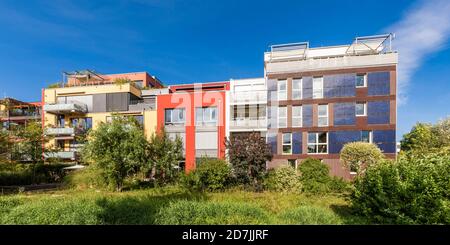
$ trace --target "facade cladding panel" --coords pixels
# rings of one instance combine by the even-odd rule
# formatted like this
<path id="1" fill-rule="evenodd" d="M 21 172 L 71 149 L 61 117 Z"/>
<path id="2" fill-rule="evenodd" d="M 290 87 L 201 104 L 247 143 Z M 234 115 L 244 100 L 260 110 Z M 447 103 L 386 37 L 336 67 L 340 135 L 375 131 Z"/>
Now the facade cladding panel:
<path id="1" fill-rule="evenodd" d="M 367 120 L 368 124 L 389 124 L 390 120 L 390 102 L 388 101 L 369 101 L 367 104 Z"/>
<path id="2" fill-rule="evenodd" d="M 303 95 L 303 99 L 311 99 L 312 97 L 312 93 L 313 87 L 312 83 L 313 79 L 312 77 L 303 77 L 302 80 L 303 80 L 302 83 Z"/>
<path id="3" fill-rule="evenodd" d="M 295 154 L 301 154 L 302 152 L 302 132 L 294 132 L 292 135 L 292 148 L 293 146 L 292 153 Z"/>
<path id="4" fill-rule="evenodd" d="M 277 128 L 278 122 L 277 123 L 278 113 L 278 107 L 276 106 L 271 106 L 267 108 L 267 127 L 270 128 Z"/>
<path id="5" fill-rule="evenodd" d="M 323 77 L 324 81 L 324 97 L 326 98 L 349 97 L 354 97 L 355 95 L 355 85 L 356 75 L 354 74 L 341 74 L 337 75 L 328 75 Z"/>
<path id="6" fill-rule="evenodd" d="M 333 109 L 334 116 L 333 114 L 334 122 L 333 120 L 334 125 L 338 126 L 347 125 L 355 125 L 356 121 L 355 108 L 355 103 L 351 102 L 352 103 L 335 103 Z"/>
<path id="7" fill-rule="evenodd" d="M 351 142 L 360 141 L 361 139 L 361 131 L 332 131 L 330 132 L 329 133 L 329 153 L 334 154 L 339 154 L 344 144 Z"/>
<path id="8" fill-rule="evenodd" d="M 267 82 L 267 100 L 270 101 L 276 101 L 277 99 L 277 80 L 275 79 L 268 79 Z"/>
<path id="9" fill-rule="evenodd" d="M 395 137 L 396 135 L 395 130 L 374 130 L 373 133 L 373 142 L 385 153 L 396 153 L 396 144 Z"/>
<path id="10" fill-rule="evenodd" d="M 130 97 L 129 93 L 111 93 L 106 95 L 106 109 L 108 112 L 115 111 L 127 111 L 128 109 L 128 105 L 129 97 Z"/>
<path id="11" fill-rule="evenodd" d="M 372 72 L 374 73 L 368 73 L 367 76 L 368 96 L 384 95 L 389 95 L 390 93 L 390 72 Z"/>
<path id="12" fill-rule="evenodd" d="M 269 145 L 271 149 L 273 155 L 276 155 L 277 153 L 277 135 L 272 133 L 271 134 L 267 134 L 267 142 Z"/>
<path id="13" fill-rule="evenodd" d="M 303 127 L 312 127 L 313 123 L 313 105 L 309 104 L 307 105 L 303 105 L 302 108 L 303 112 L 302 110 L 303 116 L 302 114 L 303 120 Z"/>
<path id="14" fill-rule="evenodd" d="M 92 112 L 106 112 L 106 94 L 94 94 L 93 97 L 93 108 Z"/>

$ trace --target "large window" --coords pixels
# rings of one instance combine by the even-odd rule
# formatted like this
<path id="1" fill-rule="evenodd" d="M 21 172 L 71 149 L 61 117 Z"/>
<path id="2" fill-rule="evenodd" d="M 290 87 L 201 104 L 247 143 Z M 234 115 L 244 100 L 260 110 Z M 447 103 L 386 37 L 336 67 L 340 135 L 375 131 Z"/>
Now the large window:
<path id="1" fill-rule="evenodd" d="M 292 106 L 292 127 L 302 127 L 302 106 Z"/>
<path id="2" fill-rule="evenodd" d="M 287 81 L 285 80 L 278 80 L 278 100 L 286 100 L 287 98 Z"/>
<path id="3" fill-rule="evenodd" d="M 292 84 L 292 99 L 294 100 L 298 100 L 302 99 L 302 79 L 300 78 L 295 78 L 297 79 L 293 79 Z"/>
<path id="4" fill-rule="evenodd" d="M 204 124 L 215 125 L 217 124 L 217 107 L 198 107 L 200 108 L 196 108 L 196 125 L 200 125 Z"/>
<path id="5" fill-rule="evenodd" d="M 279 128 L 283 128 L 287 127 L 287 107 L 285 106 L 281 106 L 283 107 L 278 107 L 278 126 Z"/>
<path id="6" fill-rule="evenodd" d="M 367 83 L 367 78 L 366 74 L 357 74 L 356 77 L 356 87 L 366 87 Z"/>
<path id="7" fill-rule="evenodd" d="M 72 118 L 70 119 L 70 123 L 71 127 L 75 128 L 76 132 L 79 133 L 84 133 L 88 130 L 92 128 L 92 119 L 91 117 L 87 117 L 85 118 Z"/>
<path id="8" fill-rule="evenodd" d="M 313 80 L 313 98 L 323 98 L 323 77 L 314 77 Z"/>
<path id="9" fill-rule="evenodd" d="M 363 142 L 372 143 L 372 131 L 361 131 L 361 141 Z"/>
<path id="10" fill-rule="evenodd" d="M 362 102 L 357 102 L 355 108 L 355 112 L 356 116 L 365 116 L 368 114 L 366 113 L 367 107 L 366 103 Z"/>
<path id="11" fill-rule="evenodd" d="M 292 154 L 292 134 L 290 133 L 283 133 L 282 136 L 282 142 L 283 154 Z"/>
<path id="12" fill-rule="evenodd" d="M 326 105 L 318 105 L 318 126 L 328 126 L 328 104 L 324 104 Z"/>
<path id="13" fill-rule="evenodd" d="M 182 124 L 186 123 L 185 122 L 185 109 L 183 108 L 179 108 L 175 109 L 165 109 L 165 125 Z"/>
<path id="14" fill-rule="evenodd" d="M 328 133 L 326 132 L 315 132 L 313 133 L 308 133 L 308 145 L 307 143 L 308 149 L 308 153 L 311 154 L 327 154 L 328 152 Z"/>

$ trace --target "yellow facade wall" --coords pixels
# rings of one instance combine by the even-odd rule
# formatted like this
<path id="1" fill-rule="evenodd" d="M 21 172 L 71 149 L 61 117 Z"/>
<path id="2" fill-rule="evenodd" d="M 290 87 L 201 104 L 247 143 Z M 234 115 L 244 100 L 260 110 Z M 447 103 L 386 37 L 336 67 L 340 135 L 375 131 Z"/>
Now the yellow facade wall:
<path id="1" fill-rule="evenodd" d="M 110 93 L 129 92 L 139 97 L 141 96 L 141 90 L 130 84 L 126 84 L 120 85 L 111 84 L 111 85 L 88 86 L 82 87 L 73 87 L 57 88 L 53 88 L 45 89 L 45 103 L 52 103 L 56 102 L 56 96 L 82 95 L 100 94 L 105 93 Z M 48 93 L 48 98 L 47 96 Z"/>
<path id="2" fill-rule="evenodd" d="M 157 122 L 157 111 L 155 110 L 151 111 L 144 111 L 144 130 L 145 134 L 148 139 L 150 138 L 152 134 L 156 132 Z"/>

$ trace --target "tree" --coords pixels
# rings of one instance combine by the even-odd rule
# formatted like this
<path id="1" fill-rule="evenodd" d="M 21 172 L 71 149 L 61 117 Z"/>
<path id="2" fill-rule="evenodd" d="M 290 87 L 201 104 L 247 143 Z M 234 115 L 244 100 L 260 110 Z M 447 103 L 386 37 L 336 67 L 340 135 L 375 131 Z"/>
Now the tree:
<path id="1" fill-rule="evenodd" d="M 255 188 L 260 188 L 261 181 L 266 171 L 266 162 L 272 160 L 272 155 L 270 147 L 261 136 L 258 132 L 253 132 L 249 134 L 237 135 L 226 141 L 226 147 L 228 151 L 228 156 L 238 182 L 245 184 L 252 184 Z"/>
<path id="2" fill-rule="evenodd" d="M 88 136 L 89 140 L 83 147 L 83 156 L 85 160 L 93 162 L 98 167 L 103 170 L 104 177 L 108 184 L 114 185 L 117 191 L 121 191 L 123 186 L 124 179 L 130 175 L 139 172 L 147 161 L 148 144 L 143 131 L 137 121 L 131 117 L 122 117 L 114 116 L 110 123 L 101 123 L 97 129 L 90 132 Z"/>
<path id="3" fill-rule="evenodd" d="M 436 142 L 436 146 L 440 148 L 450 146 L 450 116 L 446 118 L 441 120 L 440 120 L 435 124 L 431 130 L 435 138 Z"/>
<path id="4" fill-rule="evenodd" d="M 433 131 L 433 126 L 430 124 L 421 123 L 417 123 L 410 132 L 404 135 L 401 141 L 401 151 L 406 151 L 427 152 L 431 148 L 433 148 L 435 144 L 434 135 Z"/>
<path id="5" fill-rule="evenodd" d="M 181 139 L 177 136 L 175 140 L 171 140 L 163 128 L 162 130 L 156 133 L 152 134 L 150 138 L 149 149 L 148 155 L 149 155 L 148 161 L 149 163 L 148 165 L 151 169 L 151 175 L 157 182 L 162 184 L 166 183 L 170 181 L 175 177 L 176 171 L 176 166 L 178 166 L 179 161 L 183 159 L 183 145 Z"/>
<path id="6" fill-rule="evenodd" d="M 25 159 L 34 162 L 43 162 L 43 151 L 50 151 L 50 149 L 46 149 L 45 144 L 51 139 L 47 136 L 44 136 L 44 130 L 40 122 L 31 121 L 26 124 L 26 126 L 18 130 L 15 135 L 17 140 L 17 151 L 13 153 L 20 159 Z"/>
<path id="7" fill-rule="evenodd" d="M 9 140 L 9 136 L 7 132 L 3 130 L 0 129 L 0 160 L 7 159 L 8 157 Z"/>
<path id="8" fill-rule="evenodd" d="M 360 167 L 363 165 L 368 166 L 374 164 L 383 159 L 385 157 L 381 151 L 375 144 L 363 142 L 352 142 L 344 145 L 342 149 L 340 154 L 340 158 L 346 167 L 349 167 L 351 171 L 356 171 L 359 175 L 365 168 Z"/>

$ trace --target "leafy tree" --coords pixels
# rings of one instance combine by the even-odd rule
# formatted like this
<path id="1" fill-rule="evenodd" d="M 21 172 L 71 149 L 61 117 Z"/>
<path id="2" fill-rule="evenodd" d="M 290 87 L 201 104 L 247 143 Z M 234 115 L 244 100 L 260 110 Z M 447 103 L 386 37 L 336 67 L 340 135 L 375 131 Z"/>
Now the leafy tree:
<path id="1" fill-rule="evenodd" d="M 250 184 L 259 189 L 261 188 L 261 181 L 266 171 L 266 162 L 272 160 L 272 155 L 270 147 L 260 135 L 260 133 L 254 132 L 249 134 L 237 135 L 226 141 L 226 147 L 228 151 L 229 160 L 232 165 L 237 181 L 244 184 Z"/>
<path id="2" fill-rule="evenodd" d="M 433 131 L 433 126 L 429 124 L 421 123 L 417 123 L 410 132 L 404 135 L 401 141 L 401 151 L 407 151 L 426 152 L 436 144 L 434 139 L 434 135 Z"/>
<path id="3" fill-rule="evenodd" d="M 17 157 L 21 159 L 25 159 L 29 160 L 33 162 L 43 162 L 43 152 L 51 151 L 51 149 L 45 147 L 46 143 L 50 140 L 50 137 L 44 135 L 44 130 L 41 123 L 32 121 L 33 122 L 28 122 L 26 126 L 18 130 L 15 135 L 17 138 L 17 149 L 14 153 Z"/>
<path id="4" fill-rule="evenodd" d="M 179 161 L 183 159 L 183 147 L 181 139 L 178 136 L 175 140 L 171 140 L 163 128 L 161 131 L 153 134 L 150 138 L 149 151 L 148 156 L 149 156 L 148 160 L 149 164 L 147 166 L 151 168 L 151 176 L 159 183 L 163 184 L 173 180 L 177 172 L 176 168 L 178 165 Z"/>
<path id="5" fill-rule="evenodd" d="M 436 146 L 440 148 L 450 146 L 450 116 L 445 119 L 440 120 L 433 126 L 432 131 L 434 136 L 436 140 Z"/>
<path id="6" fill-rule="evenodd" d="M 0 129 L 0 160 L 2 159 L 6 159 L 8 154 L 9 142 L 9 136 L 7 132 L 3 130 Z"/>
<path id="7" fill-rule="evenodd" d="M 116 117 L 116 115 L 110 123 L 101 123 L 97 129 L 89 132 L 89 141 L 83 146 L 83 156 L 85 160 L 90 161 L 97 165 L 103 171 L 103 176 L 108 183 L 115 186 L 117 191 L 121 191 L 123 186 L 124 179 L 128 176 L 142 170 L 143 166 L 146 162 L 147 158 L 148 143 L 143 132 L 138 123 L 133 117 Z"/>
<path id="8" fill-rule="evenodd" d="M 375 144 L 363 142 L 352 142 L 344 145 L 341 151 L 340 156 L 341 161 L 343 162 L 345 166 L 350 168 L 350 170 L 357 172 L 359 174 L 363 172 L 365 168 L 361 166 L 366 166 L 374 164 L 383 159 L 385 157 L 381 151 Z"/>

